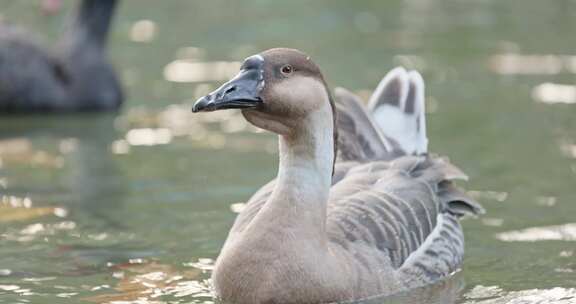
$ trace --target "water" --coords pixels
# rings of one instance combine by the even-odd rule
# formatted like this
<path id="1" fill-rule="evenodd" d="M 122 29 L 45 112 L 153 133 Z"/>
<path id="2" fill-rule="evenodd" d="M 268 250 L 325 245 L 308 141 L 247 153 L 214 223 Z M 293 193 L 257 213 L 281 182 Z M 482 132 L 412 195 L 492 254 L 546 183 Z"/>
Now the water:
<path id="1" fill-rule="evenodd" d="M 366 96 L 388 69 L 400 64 L 421 70 L 427 82 L 431 150 L 448 156 L 472 177 L 466 186 L 484 205 L 488 212 L 483 218 L 465 220 L 466 256 L 463 271 L 447 282 L 393 298 L 371 300 L 367 303 L 576 303 L 576 104 L 576 76 L 575 1 L 416 1 L 294 1 L 272 4 L 267 1 L 125 1 L 120 8 L 109 50 L 130 95 L 121 115 L 81 115 L 0 118 L 0 180 L 3 196 L 0 206 L 0 303 L 213 303 L 207 287 L 210 269 L 241 202 L 276 174 L 276 138 L 251 128 L 234 112 L 194 115 L 189 112 L 193 100 L 218 85 L 245 56 L 276 45 L 303 49 L 320 64 L 330 84 L 344 86 Z M 56 37 L 65 14 L 39 17 L 35 1 L 1 2 L 2 17 L 40 32 L 50 42 Z"/>

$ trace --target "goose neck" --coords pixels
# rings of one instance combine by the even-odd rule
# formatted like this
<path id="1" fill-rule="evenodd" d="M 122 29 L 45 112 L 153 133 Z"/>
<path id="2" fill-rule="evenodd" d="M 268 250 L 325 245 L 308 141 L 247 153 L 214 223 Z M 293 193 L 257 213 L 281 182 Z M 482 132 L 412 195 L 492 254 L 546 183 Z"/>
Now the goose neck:
<path id="1" fill-rule="evenodd" d="M 267 204 L 267 208 L 271 211 L 275 218 L 281 219 L 289 226 L 294 223 L 292 228 L 304 230 L 322 237 L 325 233 L 326 209 L 331 183 L 334 154 L 333 125 L 330 108 L 328 111 L 318 111 L 309 115 L 303 124 L 301 130 L 289 136 L 279 136 L 279 152 L 280 156 L 279 169 L 276 186 Z"/>

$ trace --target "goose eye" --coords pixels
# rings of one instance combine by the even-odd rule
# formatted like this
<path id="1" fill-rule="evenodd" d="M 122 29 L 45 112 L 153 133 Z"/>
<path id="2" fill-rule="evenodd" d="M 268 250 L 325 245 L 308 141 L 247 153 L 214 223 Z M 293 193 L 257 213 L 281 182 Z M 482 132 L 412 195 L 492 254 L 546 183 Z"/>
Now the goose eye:
<path id="1" fill-rule="evenodd" d="M 282 65 L 281 72 L 282 74 L 287 75 L 291 74 L 293 71 L 293 67 L 289 65 L 284 65 L 283 67 Z"/>

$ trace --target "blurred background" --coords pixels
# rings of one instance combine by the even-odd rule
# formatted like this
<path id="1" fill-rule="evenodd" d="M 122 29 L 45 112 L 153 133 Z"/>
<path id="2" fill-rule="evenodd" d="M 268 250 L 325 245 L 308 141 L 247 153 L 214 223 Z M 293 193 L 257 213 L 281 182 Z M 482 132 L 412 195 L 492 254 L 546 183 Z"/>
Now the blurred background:
<path id="1" fill-rule="evenodd" d="M 211 266 L 243 201 L 276 174 L 276 137 L 249 126 L 238 113 L 225 111 L 201 115 L 190 114 L 192 102 L 235 74 L 243 58 L 271 47 L 290 47 L 304 50 L 320 65 L 330 86 L 344 86 L 366 98 L 388 70 L 399 65 L 421 71 L 427 84 L 428 132 L 432 151 L 447 155 L 472 178 L 465 186 L 488 210 L 482 218 L 465 220 L 466 256 L 456 303 L 483 303 L 548 303 L 576 303 L 576 130 L 576 0 L 543 1 L 449 0 L 327 1 L 233 1 L 141 0 L 120 2 L 109 37 L 108 56 L 117 71 L 127 97 L 119 114 L 9 115 L 0 117 L 0 303 L 213 303 L 206 285 Z M 68 0 L 59 11 L 43 12 L 39 1 L 0 1 L 0 20 L 24 26 L 48 45 L 53 45 L 78 1 Z M 392 303 L 387 298 L 377 303 Z"/>

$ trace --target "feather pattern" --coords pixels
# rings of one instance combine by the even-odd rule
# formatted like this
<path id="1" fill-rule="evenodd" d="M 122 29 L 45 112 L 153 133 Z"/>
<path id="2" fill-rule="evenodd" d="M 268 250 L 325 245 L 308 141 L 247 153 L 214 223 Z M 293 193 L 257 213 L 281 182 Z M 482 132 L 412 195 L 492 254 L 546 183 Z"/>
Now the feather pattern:
<path id="1" fill-rule="evenodd" d="M 393 151 L 400 148 L 394 141 L 385 137 L 366 111 L 359 98 L 354 94 L 343 88 L 337 87 L 335 91 L 337 118 L 338 144 L 338 158 L 340 161 L 355 160 L 368 160 L 381 158 L 385 155 L 392 157 Z"/>
<path id="2" fill-rule="evenodd" d="M 370 99 L 368 106 L 377 124 L 383 132 L 397 142 L 405 153 L 410 154 L 422 154 L 427 152 L 427 147 L 428 141 L 426 137 L 424 82 L 420 74 L 415 71 L 406 71 L 403 67 L 398 67 L 389 72 L 379 84 Z"/>

